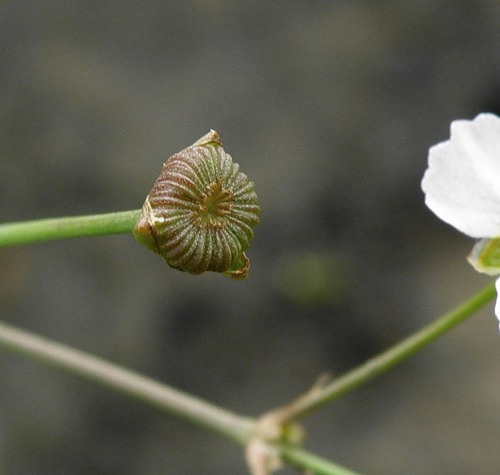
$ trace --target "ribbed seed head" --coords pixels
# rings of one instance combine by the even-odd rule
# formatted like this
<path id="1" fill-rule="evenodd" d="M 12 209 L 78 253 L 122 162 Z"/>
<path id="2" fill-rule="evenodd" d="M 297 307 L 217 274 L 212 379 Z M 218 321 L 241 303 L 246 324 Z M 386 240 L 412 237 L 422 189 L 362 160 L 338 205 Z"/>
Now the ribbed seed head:
<path id="1" fill-rule="evenodd" d="M 254 234 L 252 229 L 259 221 L 259 210 L 254 185 L 232 160 L 231 156 L 224 151 L 219 135 L 212 130 L 193 145 L 173 155 L 166 161 L 160 174 L 144 204 L 140 218 L 134 230 L 135 238 L 162 256 L 171 267 L 194 274 L 210 271 L 220 272 L 233 278 L 242 279 L 247 277 L 250 263 L 245 253 Z"/>

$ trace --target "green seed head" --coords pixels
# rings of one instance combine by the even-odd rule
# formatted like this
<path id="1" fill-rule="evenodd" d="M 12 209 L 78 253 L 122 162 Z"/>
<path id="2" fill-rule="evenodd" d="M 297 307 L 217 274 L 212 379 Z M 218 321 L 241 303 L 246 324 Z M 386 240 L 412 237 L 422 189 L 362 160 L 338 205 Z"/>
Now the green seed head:
<path id="1" fill-rule="evenodd" d="M 243 279 L 248 276 L 250 262 L 245 253 L 254 234 L 252 227 L 259 223 L 259 210 L 254 185 L 232 160 L 231 156 L 224 151 L 219 135 L 213 130 L 189 147 L 175 154 L 168 159 L 144 204 L 140 218 L 134 230 L 135 238 L 152 250 L 160 254 L 171 267 L 194 274 L 210 271 L 220 272 L 233 278 Z"/>

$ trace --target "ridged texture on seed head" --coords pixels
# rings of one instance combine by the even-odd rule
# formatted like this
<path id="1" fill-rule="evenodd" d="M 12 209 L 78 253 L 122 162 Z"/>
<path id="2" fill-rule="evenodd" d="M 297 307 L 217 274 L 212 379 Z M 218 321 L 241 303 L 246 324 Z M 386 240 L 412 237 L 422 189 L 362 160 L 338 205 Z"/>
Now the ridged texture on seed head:
<path id="1" fill-rule="evenodd" d="M 247 277 L 250 263 L 244 252 L 248 247 L 254 234 L 252 229 L 259 221 L 258 215 L 259 211 L 254 185 L 232 160 L 222 147 L 220 138 L 214 130 L 191 146 L 172 156 L 168 159 L 144 204 L 140 218 L 134 230 L 136 239 L 161 255 L 171 267 L 194 274 L 210 271 L 221 272 L 231 277 L 241 279 Z"/>

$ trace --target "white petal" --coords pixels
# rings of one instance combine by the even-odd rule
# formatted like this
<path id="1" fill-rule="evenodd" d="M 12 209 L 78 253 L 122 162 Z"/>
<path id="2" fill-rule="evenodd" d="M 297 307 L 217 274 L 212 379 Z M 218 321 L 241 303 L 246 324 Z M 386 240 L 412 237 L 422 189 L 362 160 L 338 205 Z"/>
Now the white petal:
<path id="1" fill-rule="evenodd" d="M 497 318 L 499 321 L 500 322 L 500 297 L 499 299 L 500 291 L 500 278 L 496 281 L 495 285 L 497 293 L 497 299 L 495 305 L 495 314 Z M 500 323 L 499 324 L 499 331 L 500 329 Z"/>
<path id="2" fill-rule="evenodd" d="M 422 181 L 422 188 L 426 195 L 426 204 L 438 217 L 471 237 L 500 237 L 500 118 L 492 114 L 480 114 L 473 121 L 461 120 L 452 122 L 450 140 L 437 144 L 429 149 L 429 166 Z"/>

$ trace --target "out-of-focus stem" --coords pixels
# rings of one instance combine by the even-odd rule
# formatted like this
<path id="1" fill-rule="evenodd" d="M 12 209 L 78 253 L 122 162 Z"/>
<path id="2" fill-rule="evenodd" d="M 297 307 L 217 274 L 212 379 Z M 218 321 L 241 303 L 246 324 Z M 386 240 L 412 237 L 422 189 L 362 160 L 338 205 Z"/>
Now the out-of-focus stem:
<path id="1" fill-rule="evenodd" d="M 370 359 L 363 364 L 349 371 L 330 383 L 318 386 L 302 396 L 289 405 L 277 410 L 282 418 L 285 410 L 287 420 L 295 420 L 324 406 L 336 399 L 370 381 L 408 358 L 465 320 L 493 299 L 496 294 L 494 284 L 492 283 L 450 311 L 444 314 L 419 331 L 380 354 Z"/>
<path id="2" fill-rule="evenodd" d="M 124 393 L 167 412 L 172 413 L 195 424 L 209 428 L 241 443 L 247 439 L 254 423 L 251 419 L 239 416 L 195 397 L 113 364 L 97 357 L 16 328 L 0 322 L 0 347 L 21 355 L 26 356 L 34 360 L 69 372 L 118 392 Z"/>

